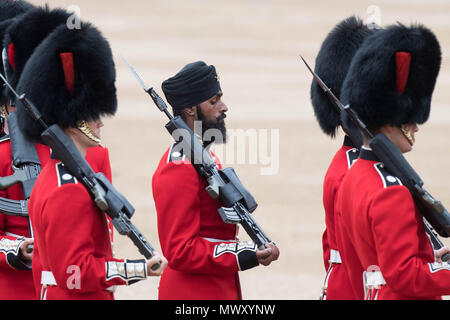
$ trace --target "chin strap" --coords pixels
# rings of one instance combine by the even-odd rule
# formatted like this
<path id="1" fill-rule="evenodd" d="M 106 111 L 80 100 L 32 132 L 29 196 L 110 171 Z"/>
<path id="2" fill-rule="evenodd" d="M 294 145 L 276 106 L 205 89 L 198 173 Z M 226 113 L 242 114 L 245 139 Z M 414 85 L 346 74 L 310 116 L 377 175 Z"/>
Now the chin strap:
<path id="1" fill-rule="evenodd" d="M 402 123 L 401 128 L 400 128 L 403 134 L 407 139 L 411 146 L 413 145 L 415 140 L 414 139 L 408 126 L 409 125 L 403 124 Z"/>
<path id="2" fill-rule="evenodd" d="M 7 105 L 1 105 L 0 108 L 0 117 L 4 118 L 5 119 L 7 118 L 9 114 L 8 113 L 6 106 Z"/>
<path id="3" fill-rule="evenodd" d="M 1 105 L 0 108 L 0 135 L 3 135 L 5 132 L 5 128 L 6 120 L 8 116 L 8 112 L 6 106 L 7 105 Z"/>
<path id="4" fill-rule="evenodd" d="M 88 124 L 85 120 L 81 120 L 77 122 L 77 128 L 91 140 L 100 145 L 102 145 L 101 143 L 101 139 L 95 135 L 91 129 Z"/>

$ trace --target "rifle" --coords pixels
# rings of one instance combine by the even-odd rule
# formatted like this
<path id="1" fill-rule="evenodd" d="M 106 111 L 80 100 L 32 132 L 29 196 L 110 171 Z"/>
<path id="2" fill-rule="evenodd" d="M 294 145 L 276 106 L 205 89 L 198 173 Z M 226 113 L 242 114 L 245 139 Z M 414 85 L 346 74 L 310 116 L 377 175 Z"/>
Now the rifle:
<path id="1" fill-rule="evenodd" d="M 0 177 L 0 190 L 3 190 L 15 184 L 20 183 L 24 200 L 15 201 L 7 199 L 4 199 L 10 201 L 0 201 L 7 206 L 6 210 L 2 210 L 3 214 L 27 217 L 28 219 L 27 202 L 31 195 L 32 189 L 37 178 L 41 170 L 41 164 L 34 144 L 24 137 L 18 126 L 17 114 L 13 112 L 8 115 L 7 120 L 11 145 L 12 167 L 14 174 L 6 177 Z M 28 220 L 29 228 L 31 237 L 33 237 L 33 232 L 29 218 Z M 27 252 L 31 252 L 33 249 L 33 245 L 29 244 L 27 248 Z M 2 74 L 1 78 L 5 80 Z"/>
<path id="2" fill-rule="evenodd" d="M 208 150 L 204 147 L 202 142 L 186 124 L 180 116 L 173 117 L 168 110 L 164 101 L 156 92 L 153 88 L 148 88 L 130 64 L 122 57 L 127 66 L 159 109 L 167 115 L 169 121 L 165 126 L 168 131 L 176 141 L 182 141 L 184 150 L 186 155 L 198 173 L 208 181 L 208 185 L 206 190 L 211 198 L 216 199 L 220 199 L 224 205 L 218 211 L 223 221 L 230 224 L 241 224 L 249 236 L 259 249 L 264 249 L 266 243 L 271 243 L 271 241 L 256 221 L 251 214 L 257 208 L 257 203 L 253 197 L 242 184 L 235 172 L 232 168 L 217 169 L 216 165 Z"/>
<path id="3" fill-rule="evenodd" d="M 24 137 L 22 132 L 18 129 L 17 116 L 14 112 L 8 115 L 8 126 L 12 152 L 12 166 L 14 174 L 4 177 L 0 177 L 0 191 L 20 182 L 24 200 L 13 200 L 4 198 L 0 198 L 0 211 L 4 214 L 29 218 L 27 207 L 29 198 L 36 179 L 41 170 L 41 164 L 34 144 Z M 33 249 L 33 244 L 27 245 L 27 252 L 31 253 Z M 29 225 L 30 235 L 33 236 L 31 224 L 28 219 Z"/>
<path id="4" fill-rule="evenodd" d="M 349 118 L 359 129 L 362 133 L 370 139 L 370 146 L 377 157 L 384 165 L 386 169 L 399 178 L 403 185 L 407 187 L 411 194 L 423 217 L 425 229 L 435 249 L 441 249 L 444 245 L 435 232 L 444 237 L 450 237 L 450 215 L 441 202 L 437 200 L 423 187 L 424 183 L 423 181 L 411 166 L 396 145 L 391 142 L 383 133 L 373 135 L 354 110 L 348 105 L 344 106 L 340 100 L 336 97 L 322 80 L 309 66 L 302 56 L 301 58 L 319 85 L 341 112 L 345 112 Z M 442 261 L 446 261 L 450 259 L 450 252 L 442 256 Z"/>
<path id="5" fill-rule="evenodd" d="M 26 217 L 28 217 L 28 213 L 27 208 L 28 200 L 13 200 L 4 198 L 0 198 L 0 212 L 7 215 Z"/>
<path id="6" fill-rule="evenodd" d="M 102 172 L 95 173 L 76 147 L 74 143 L 56 123 L 48 127 L 37 108 L 22 94 L 19 96 L 6 80 L 3 79 L 15 96 L 32 118 L 41 124 L 44 129 L 41 135 L 42 140 L 51 148 L 54 155 L 63 163 L 65 168 L 85 186 L 99 209 L 106 212 L 111 219 L 113 225 L 119 234 L 128 236 L 144 257 L 148 259 L 152 258 L 154 253 L 154 249 L 138 229 L 134 225 L 130 220 L 135 210 L 125 197 L 115 189 Z M 157 270 L 160 266 L 160 262 L 151 266 L 151 270 Z"/>
<path id="7" fill-rule="evenodd" d="M 8 177 L 0 178 L 9 180 L 9 184 L 5 184 L 8 187 L 13 184 L 20 183 L 23 193 L 24 199 L 29 199 L 35 182 L 41 170 L 41 164 L 34 144 L 24 137 L 18 126 L 16 113 L 14 112 L 9 114 L 7 122 L 8 123 L 9 133 L 11 143 L 12 157 L 12 167 L 14 171 L 14 174 Z M 5 187 L 4 183 L 1 188 Z"/>
<path id="8" fill-rule="evenodd" d="M 9 130 L 9 136 L 11 144 L 12 166 L 14 174 L 4 177 L 0 177 L 0 190 L 3 190 L 20 182 L 24 199 L 28 200 L 31 194 L 35 182 L 41 170 L 41 164 L 34 144 L 27 139 L 25 137 L 18 127 L 17 113 L 13 112 L 8 115 L 7 121 Z M 27 216 L 26 203 L 25 204 L 25 210 L 21 210 L 24 202 L 8 201 L 8 205 L 5 205 L 6 209 L 4 213 L 11 215 Z M 0 72 L 0 77 L 4 82 L 6 80 Z"/>

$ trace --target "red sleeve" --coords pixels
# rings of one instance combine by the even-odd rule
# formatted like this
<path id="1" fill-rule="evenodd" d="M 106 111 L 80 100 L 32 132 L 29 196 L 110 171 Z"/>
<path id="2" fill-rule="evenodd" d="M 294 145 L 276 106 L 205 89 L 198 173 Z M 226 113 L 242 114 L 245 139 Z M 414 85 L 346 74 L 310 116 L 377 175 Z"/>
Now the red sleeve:
<path id="1" fill-rule="evenodd" d="M 370 213 L 372 220 L 372 229 L 381 271 L 386 282 L 392 289 L 407 296 L 426 297 L 440 295 L 450 294 L 450 265 L 446 263 L 437 265 L 433 263 L 433 254 L 431 245 L 424 230 L 422 219 L 416 209 L 410 192 L 403 186 L 392 186 L 377 193 L 371 204 Z"/>
<path id="2" fill-rule="evenodd" d="M 123 278 L 113 272 L 108 274 L 108 269 L 112 266 L 117 269 L 124 268 L 123 261 L 100 253 L 109 250 L 100 247 L 106 243 L 107 231 L 103 213 L 99 212 L 84 187 L 76 184 L 67 184 L 57 189 L 48 199 L 44 206 L 42 220 L 49 266 L 59 287 L 65 288 L 70 284 L 72 273 L 67 271 L 78 269 L 80 277 L 79 292 L 89 292 L 103 290 L 113 285 L 121 285 L 126 283 Z"/>
<path id="3" fill-rule="evenodd" d="M 328 271 L 329 267 L 330 251 L 331 251 L 328 240 L 327 230 L 326 228 L 322 236 L 322 243 L 323 255 L 323 259 L 325 270 L 326 271 Z"/>
<path id="4" fill-rule="evenodd" d="M 328 171 L 324 182 L 323 191 L 323 203 L 325 218 L 325 224 L 326 228 L 322 236 L 323 259 L 324 263 L 325 270 L 328 271 L 329 267 L 330 252 L 332 248 L 332 241 L 330 241 L 331 233 L 335 232 L 334 227 L 335 229 L 334 217 L 335 200 L 336 196 L 336 191 L 334 187 L 334 181 L 328 177 Z"/>
<path id="5" fill-rule="evenodd" d="M 326 272 L 329 268 L 330 253 L 331 249 L 337 250 L 336 236 L 335 214 L 337 191 L 342 180 L 343 175 L 342 172 L 337 165 L 338 163 L 336 159 L 338 154 L 337 153 L 327 172 L 324 181 L 322 199 L 324 210 L 326 228 L 322 237 L 323 259 Z"/>
<path id="6" fill-rule="evenodd" d="M 5 227 L 6 218 L 4 214 L 2 213 L 0 213 L 0 240 L 4 235 L 5 237 L 5 233 L 6 225 Z M 5 198 L 6 198 L 5 190 L 0 190 L 0 197 Z"/>
<path id="7" fill-rule="evenodd" d="M 238 248 L 238 242 L 213 242 L 200 236 L 200 201 L 199 194 L 201 185 L 199 176 L 191 164 L 175 164 L 171 162 L 164 166 L 162 170 L 153 177 L 152 187 L 158 218 L 158 230 L 162 252 L 168 260 L 170 267 L 177 270 L 195 273 L 218 274 L 225 272 L 233 272 L 247 269 L 247 258 L 250 259 L 250 248 Z"/>

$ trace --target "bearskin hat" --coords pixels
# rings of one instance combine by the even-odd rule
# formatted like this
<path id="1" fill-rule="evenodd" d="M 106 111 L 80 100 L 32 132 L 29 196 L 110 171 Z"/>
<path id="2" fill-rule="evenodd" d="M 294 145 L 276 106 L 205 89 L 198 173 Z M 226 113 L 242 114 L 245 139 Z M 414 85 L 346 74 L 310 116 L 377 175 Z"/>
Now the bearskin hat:
<path id="1" fill-rule="evenodd" d="M 421 124 L 427 121 L 430 111 L 431 97 L 440 68 L 441 58 L 441 52 L 439 43 L 433 32 L 421 25 L 415 25 L 408 27 L 401 24 L 396 24 L 378 32 L 367 38 L 355 55 L 343 84 L 341 92 L 341 99 L 344 104 L 349 104 L 369 129 L 376 129 L 387 124 L 398 126 L 409 123 Z"/>
<path id="2" fill-rule="evenodd" d="M 17 0 L 2 0 L 0 3 L 0 43 L 1 45 L 5 33 L 9 26 L 14 23 L 15 19 L 21 15 L 34 8 L 34 6 L 25 1 Z M 3 90 L 0 89 L 0 105 L 3 105 L 9 98 L 3 94 Z M 0 60 L 0 72 L 4 75 L 3 54 Z"/>
<path id="3" fill-rule="evenodd" d="M 117 102 L 115 82 L 115 67 L 111 50 L 108 42 L 94 25 L 82 22 L 79 29 L 68 29 L 66 25 L 60 25 L 37 47 L 27 62 L 20 78 L 16 91 L 20 94 L 25 94 L 41 113 L 43 119 L 47 125 L 57 124 L 64 128 L 77 126 L 77 122 L 81 120 L 96 120 L 102 116 L 115 114 L 117 107 Z M 16 110 L 20 128 L 29 139 L 39 142 L 42 127 L 29 116 L 21 103 L 17 102 Z"/>
<path id="4" fill-rule="evenodd" d="M 339 99 L 341 92 L 341 87 L 347 73 L 353 57 L 357 50 L 368 36 L 374 33 L 378 29 L 370 28 L 359 18 L 354 15 L 345 19 L 336 25 L 327 36 L 323 42 L 315 61 L 315 72 Z M 324 92 L 318 84 L 313 78 L 310 91 L 312 104 L 316 118 L 323 132 L 329 136 L 334 137 L 340 124 L 340 113 L 336 106 L 334 106 L 330 99 Z"/>
<path id="5" fill-rule="evenodd" d="M 7 54 L 7 58 L 4 67 L 7 79 L 13 88 L 15 88 L 26 62 L 40 42 L 44 40 L 46 36 L 58 26 L 66 23 L 71 14 L 64 10 L 60 9 L 51 10 L 47 7 L 40 7 L 30 10 L 17 18 L 15 22 L 9 26 L 5 33 L 3 40 L 3 47 Z M 10 99 L 14 99 L 14 95 L 6 87 L 5 90 Z"/>
<path id="6" fill-rule="evenodd" d="M 0 42 L 1 42 L 4 36 L 4 34 L 6 30 L 11 24 L 16 19 L 12 18 L 4 21 L 0 22 Z M 3 105 L 8 99 L 6 93 L 5 95 L 2 89 L 0 89 L 0 101 L 0 105 Z M 4 75 L 3 56 L 1 60 L 0 58 L 0 72 L 3 76 Z M 0 83 L 0 88 L 3 86 L 3 82 L 1 80 Z"/>
<path id="7" fill-rule="evenodd" d="M 2 22 L 8 19 L 10 19 L 26 12 L 34 7 L 33 5 L 25 1 L 21 0 L 3 0 L 1 1 L 0 2 L 0 22 Z"/>

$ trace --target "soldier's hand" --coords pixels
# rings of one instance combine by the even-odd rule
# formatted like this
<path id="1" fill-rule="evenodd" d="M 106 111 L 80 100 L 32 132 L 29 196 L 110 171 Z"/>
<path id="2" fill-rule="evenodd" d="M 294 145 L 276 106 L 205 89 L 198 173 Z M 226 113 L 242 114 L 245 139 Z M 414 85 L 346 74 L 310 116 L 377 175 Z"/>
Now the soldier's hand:
<path id="1" fill-rule="evenodd" d="M 277 260 L 279 256 L 280 253 L 278 248 L 275 244 L 271 243 L 266 243 L 265 246 L 266 248 L 262 250 L 258 249 L 257 248 L 256 255 L 258 262 L 262 265 L 267 266 L 273 261 Z"/>
<path id="2" fill-rule="evenodd" d="M 434 250 L 435 261 L 439 263 L 440 263 L 444 262 L 442 260 L 443 255 L 450 253 L 450 248 L 446 246 L 443 247 L 437 250 Z"/>
<path id="3" fill-rule="evenodd" d="M 151 276 L 160 276 L 164 270 L 167 266 L 168 262 L 166 258 L 157 252 L 155 250 L 154 255 L 151 259 L 147 261 L 147 265 L 148 275 Z M 151 267 L 159 262 L 160 266 L 157 270 L 152 270 Z"/>
<path id="4" fill-rule="evenodd" d="M 32 260 L 33 252 L 34 251 L 28 252 L 27 247 L 34 244 L 34 239 L 32 238 L 25 238 L 25 241 L 20 245 L 19 250 L 20 248 L 19 254 L 20 258 L 25 261 L 30 261 Z"/>

